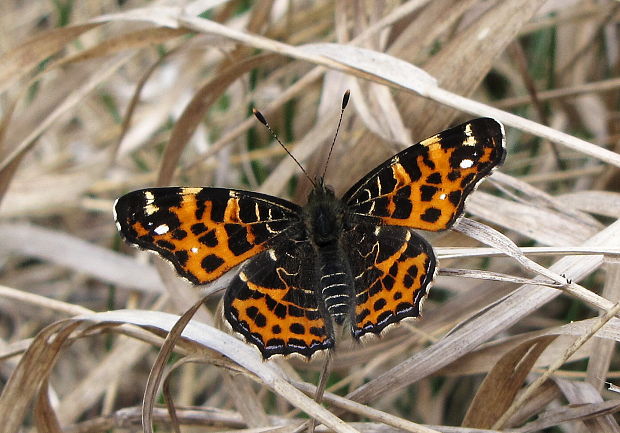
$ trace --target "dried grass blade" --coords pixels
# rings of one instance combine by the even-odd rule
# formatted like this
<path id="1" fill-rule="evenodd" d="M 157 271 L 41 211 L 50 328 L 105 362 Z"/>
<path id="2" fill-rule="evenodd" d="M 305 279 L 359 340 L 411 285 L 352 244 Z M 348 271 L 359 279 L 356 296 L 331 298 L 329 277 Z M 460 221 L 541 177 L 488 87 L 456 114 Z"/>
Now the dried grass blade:
<path id="1" fill-rule="evenodd" d="M 27 41 L 23 44 L 7 52 L 0 57 L 0 92 L 2 92 L 11 86 L 24 72 L 29 71 L 48 57 L 65 47 L 67 43 L 76 38 L 83 33 L 101 25 L 101 23 L 90 23 L 73 26 L 69 26 L 56 29 L 38 35 Z"/>
<path id="2" fill-rule="evenodd" d="M 241 415 L 246 425 L 250 428 L 259 428 L 268 426 L 272 426 L 261 402 L 254 391 L 249 378 L 241 375 L 233 375 L 226 372 L 224 375 L 224 383 L 232 398 L 235 406 Z"/>
<path id="3" fill-rule="evenodd" d="M 491 428 L 493 424 L 508 408 L 521 388 L 532 367 L 542 352 L 555 338 L 554 336 L 545 336 L 530 340 L 516 347 L 504 355 L 486 377 L 478 389 L 462 423 L 463 426 L 481 428 Z"/>
<path id="4" fill-rule="evenodd" d="M 523 255 L 517 246 L 506 236 L 488 226 L 467 218 L 461 218 L 453 228 L 455 230 L 504 252 L 518 262 L 521 266 L 535 274 L 543 275 L 551 280 L 561 284 L 566 284 L 567 282 L 565 278 L 555 274 L 542 266 Z"/>
<path id="5" fill-rule="evenodd" d="M 604 402 L 603 398 L 600 394 L 590 383 L 584 382 L 571 381 L 559 378 L 552 378 L 555 383 L 567 399 L 570 405 L 576 406 L 594 404 L 599 404 Z M 620 427 L 611 414 L 605 414 L 599 413 L 598 416 L 590 416 L 586 415 L 582 420 L 590 433 L 620 433 Z M 616 400 L 615 403 L 620 405 L 620 400 Z"/>
<path id="6" fill-rule="evenodd" d="M 616 342 L 600 339 L 596 339 L 592 342 L 594 346 L 589 360 L 587 370 L 587 381 L 600 392 L 604 389 L 605 379 L 609 371 L 611 360 L 614 354 Z M 620 301 L 620 258 L 606 258 L 604 265 L 606 272 L 606 276 L 602 296 L 608 299 L 612 302 L 616 302 Z"/>
<path id="7" fill-rule="evenodd" d="M 47 387 L 42 388 L 42 384 L 46 381 L 60 351 L 67 338 L 79 324 L 66 320 L 52 324 L 40 332 L 21 359 L 18 365 L 12 373 L 0 396 L 0 419 L 3 423 L 0 427 L 2 433 L 16 433 L 21 430 L 21 423 L 24 418 L 25 413 L 35 395 L 41 392 L 47 392 Z"/>
<path id="8" fill-rule="evenodd" d="M 63 429 L 61 427 L 53 407 L 49 399 L 50 392 L 47 378 L 41 385 L 41 392 L 38 393 L 34 410 L 35 422 L 38 430 L 36 431 L 43 433 L 63 433 Z"/>
<path id="9" fill-rule="evenodd" d="M 197 31 L 224 36 L 248 45 L 321 65 L 385 84 L 393 84 L 404 89 L 409 90 L 453 108 L 473 114 L 493 117 L 508 125 L 513 126 L 606 162 L 620 167 L 620 154 L 608 150 L 554 129 L 458 95 L 437 86 L 433 77 L 409 63 L 385 54 L 341 44 L 319 44 L 296 47 L 255 35 L 239 31 L 209 20 L 184 14 L 173 8 L 168 9 L 166 19 L 167 25 L 175 28 L 180 24 Z M 149 20 L 142 15 L 141 20 Z"/>
<path id="10" fill-rule="evenodd" d="M 610 309 L 598 320 L 594 323 L 589 332 L 579 337 L 567 351 L 564 356 L 551 365 L 548 370 L 531 384 L 526 389 L 512 404 L 500 418 L 494 424 L 492 428 L 501 429 L 511 417 L 538 389 L 546 380 L 550 378 L 552 374 L 562 366 L 571 355 L 587 341 L 614 316 L 620 312 L 620 303 L 617 303 Z"/>
<path id="11" fill-rule="evenodd" d="M 192 342 L 213 350 L 222 354 L 239 366 L 251 373 L 250 377 L 257 376 L 262 382 L 291 403 L 330 428 L 339 433 L 358 433 L 355 429 L 303 394 L 286 381 L 281 372 L 275 365 L 263 361 L 258 352 L 243 342 L 225 333 L 207 325 L 191 321 L 183 331 L 182 337 Z M 101 324 L 126 323 L 148 328 L 152 328 L 165 332 L 170 332 L 178 320 L 178 316 L 159 312 L 136 310 L 121 310 L 95 314 L 79 318 Z M 154 390 L 149 388 L 149 397 Z"/>
<path id="12" fill-rule="evenodd" d="M 171 54 L 175 54 L 176 50 L 169 50 L 166 54 L 159 57 L 144 73 L 141 77 L 136 86 L 131 99 L 124 114 L 120 133 L 115 145 L 110 151 L 112 161 L 116 158 L 119 150 L 130 126 L 132 118 L 140 98 L 142 91 L 148 80 L 151 76 Z"/>
<path id="13" fill-rule="evenodd" d="M 527 256 L 567 255 L 603 255 L 614 258 L 620 256 L 620 248 L 614 247 L 605 248 L 593 247 L 557 246 L 559 247 L 519 247 L 521 253 Z M 457 258 L 478 257 L 493 257 L 504 256 L 505 254 L 492 248 L 483 248 L 479 247 L 475 248 L 461 247 L 435 247 L 434 250 L 437 255 L 439 260 L 444 260 Z"/>
<path id="14" fill-rule="evenodd" d="M 249 71 L 265 63 L 279 58 L 272 54 L 262 54 L 238 62 L 219 73 L 214 79 L 210 80 L 197 91 L 175 124 L 172 134 L 164 153 L 158 176 L 158 185 L 165 185 L 170 183 L 182 152 L 209 108 L 226 90 L 230 84 Z"/>
<path id="15" fill-rule="evenodd" d="M 430 89 L 429 97 L 434 100 L 443 104 L 468 113 L 476 115 L 485 115 L 496 119 L 506 125 L 511 126 L 561 145 L 578 152 L 587 155 L 604 162 L 610 164 L 620 167 L 620 154 L 565 133 L 558 130 L 493 107 L 453 93 L 439 87 L 435 87 Z"/>
<path id="16" fill-rule="evenodd" d="M 359 77 L 385 84 L 390 83 L 409 89 L 423 96 L 427 96 L 430 89 L 438 85 L 436 79 L 422 69 L 410 63 L 393 56 L 372 50 L 342 44 L 322 43 L 320 44 L 310 44 L 299 47 L 303 52 L 329 59 L 343 66 L 338 69 L 346 68 L 344 72 L 353 73 Z"/>
<path id="17" fill-rule="evenodd" d="M 485 373 L 491 370 L 502 356 L 516 347 L 531 340 L 546 336 L 558 337 L 538 359 L 535 366 L 541 368 L 548 365 L 557 359 L 557 357 L 566 352 L 575 339 L 587 333 L 596 319 L 587 319 L 537 331 L 528 332 L 509 337 L 496 340 L 485 344 L 461 358 L 456 362 L 446 366 L 437 372 L 438 375 L 459 376 Z M 614 318 L 596 333 L 597 339 L 612 341 L 620 341 L 620 319 Z M 581 350 L 573 356 L 572 361 L 589 356 L 593 351 L 593 341 L 589 341 L 587 349 Z"/>
<path id="18" fill-rule="evenodd" d="M 461 218 L 454 227 L 454 229 L 482 242 L 495 247 L 499 250 L 505 252 L 514 259 L 526 269 L 536 274 L 542 275 L 559 284 L 563 290 L 582 301 L 599 308 L 605 309 L 609 307 L 609 302 L 605 299 L 577 284 L 571 282 L 563 276 L 559 275 L 531 260 L 521 253 L 519 249 L 509 238 L 487 226 L 466 218 Z"/>
<path id="19" fill-rule="evenodd" d="M 128 257 L 82 240 L 74 236 L 27 224 L 12 223 L 14 224 L 0 224 L 0 236 L 3 240 L 0 250 L 6 253 L 15 253 L 52 262 L 78 272 L 82 272 L 113 284 L 123 287 L 134 289 L 149 293 L 164 293 L 164 286 L 159 276 L 152 266 L 139 263 L 135 260 Z M 58 254 L 58 245 L 63 245 L 63 254 Z"/>
<path id="20" fill-rule="evenodd" d="M 529 423 L 522 427 L 517 429 L 511 429 L 510 431 L 516 433 L 534 433 L 543 431 L 549 428 L 555 427 L 563 423 L 579 420 L 585 420 L 589 418 L 615 414 L 620 410 L 620 402 L 617 400 L 604 401 L 606 402 L 580 405 L 576 407 L 564 407 L 546 412 L 538 419 Z"/>
<path id="21" fill-rule="evenodd" d="M 118 37 L 111 38 L 104 41 L 91 48 L 86 49 L 64 59 L 53 65 L 57 67 L 64 64 L 80 62 L 111 55 L 128 50 L 137 49 L 164 43 L 170 40 L 187 34 L 189 31 L 182 29 L 158 28 L 148 28 L 126 33 Z"/>
<path id="22" fill-rule="evenodd" d="M 458 26 L 453 37 L 447 38 L 446 43 L 424 65 L 425 69 L 438 80 L 445 91 L 455 92 L 468 97 L 480 86 L 481 80 L 487 75 L 499 57 L 513 41 L 519 32 L 545 1 L 541 0 L 510 0 L 497 3 L 492 7 L 484 7 L 478 1 L 460 18 L 469 24 Z M 464 108 L 450 109 L 453 105 L 442 106 L 435 103 L 434 92 L 440 87 L 430 88 L 427 96 L 433 101 L 424 101 L 416 107 L 416 113 L 420 114 L 413 127 L 424 132 L 424 135 L 429 135 L 446 127 L 458 112 L 462 112 Z M 486 112 L 477 114 L 487 116 Z M 443 20 L 443 12 L 439 19 Z M 462 2 L 449 2 L 453 4 Z"/>
<path id="23" fill-rule="evenodd" d="M 103 63 L 96 73 L 94 73 L 86 78 L 83 83 L 76 84 L 75 90 L 70 94 L 36 127 L 24 138 L 16 144 L 12 151 L 0 161 L 0 174 L 4 173 L 7 168 L 19 158 L 25 154 L 34 144 L 40 135 L 70 109 L 83 100 L 85 96 L 113 74 L 130 58 L 130 55 L 121 55 Z"/>
<path id="24" fill-rule="evenodd" d="M 594 214 L 608 216 L 614 218 L 620 218 L 620 194 L 615 191 L 598 191 L 589 190 L 585 191 L 577 191 L 560 195 L 557 199 L 562 203 L 577 207 L 579 209 Z"/>
<path id="25" fill-rule="evenodd" d="M 171 328 L 159 352 L 156 360 L 153 364 L 151 368 L 145 389 L 142 408 L 142 426 L 146 433 L 153 433 L 152 419 L 155 402 L 158 390 L 162 380 L 165 366 L 174 349 L 176 342 L 198 309 L 202 306 L 204 299 L 201 299 L 185 312 L 177 322 Z M 170 406 L 171 402 L 168 405 L 169 412 L 175 409 Z M 176 415 L 170 413 L 171 419 L 176 419 Z"/>
<path id="26" fill-rule="evenodd" d="M 48 310 L 62 312 L 63 314 L 74 315 L 93 313 L 92 311 L 86 308 L 76 305 L 27 292 L 2 285 L 0 285 L 0 298 L 16 300 L 20 302 L 27 303 L 31 305 L 37 305 Z"/>
<path id="27" fill-rule="evenodd" d="M 602 226 L 598 222 L 594 224 L 584 221 L 550 208 L 530 203 L 517 202 L 492 195 L 483 191 L 477 191 L 467 200 L 467 208 L 472 214 L 516 232 L 545 245 L 574 245 L 584 241 L 595 234 Z M 556 227 L 564 227 L 567 229 L 559 231 Z"/>
<path id="28" fill-rule="evenodd" d="M 345 411 L 359 416 L 368 418 L 372 420 L 395 428 L 401 430 L 413 433 L 438 433 L 438 431 L 433 429 L 410 421 L 390 414 L 368 406 L 366 406 L 338 395 L 330 392 L 325 392 L 324 397 L 325 401 Z M 315 386 L 307 383 L 298 382 L 294 385 L 308 395 L 314 395 L 317 389 Z"/>
<path id="29" fill-rule="evenodd" d="M 60 417 L 64 422 L 75 422 L 89 410 L 96 406 L 111 384 L 130 373 L 133 368 L 142 361 L 151 349 L 149 345 L 141 344 L 130 338 L 122 336 L 114 344 L 112 348 L 96 366 L 88 370 L 88 375 L 83 379 L 68 393 L 63 398 L 57 406 L 57 410 Z"/>
<path id="30" fill-rule="evenodd" d="M 544 282 L 539 280 L 517 277 L 510 275 L 487 271 L 465 269 L 441 268 L 438 273 L 438 275 L 462 278 L 468 278 L 493 281 L 497 281 L 521 284 L 531 284 L 542 285 L 555 288 L 560 290 L 566 283 L 551 282 Z"/>

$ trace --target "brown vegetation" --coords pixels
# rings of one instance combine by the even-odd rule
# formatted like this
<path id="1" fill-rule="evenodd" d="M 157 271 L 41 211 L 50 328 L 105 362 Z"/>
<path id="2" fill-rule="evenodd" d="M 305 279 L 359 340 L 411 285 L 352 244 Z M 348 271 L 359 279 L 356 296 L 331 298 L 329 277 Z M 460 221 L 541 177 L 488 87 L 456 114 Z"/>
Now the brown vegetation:
<path id="1" fill-rule="evenodd" d="M 293 431 L 310 416 L 334 431 L 474 432 L 479 431 L 620 432 L 614 414 L 620 405 L 614 384 L 618 377 L 615 341 L 620 339 L 620 260 L 619 134 L 620 4 L 616 1 L 513 0 L 307 1 L 28 1 L 6 0 L 2 2 L 0 52 L 0 252 L 0 432 L 34 431 L 57 432 L 140 431 L 140 408 L 149 370 L 164 375 L 166 397 L 175 404 L 182 431 Z M 175 364 L 156 363 L 157 351 L 180 315 L 199 299 L 200 294 L 160 260 L 122 245 L 112 219 L 112 201 L 127 191 L 153 185 L 225 186 L 255 190 L 301 202 L 309 187 L 296 166 L 251 114 L 257 106 L 309 173 L 320 173 L 336 126 L 341 95 L 348 87 L 352 95 L 326 180 L 341 193 L 375 165 L 402 148 L 461 121 L 480 116 L 495 117 L 507 127 L 507 162 L 468 199 L 466 216 L 450 232 L 429 236 L 442 265 L 420 321 L 399 326 L 382 338 L 360 345 L 341 338 L 323 407 L 311 399 L 323 360 L 263 362 L 255 349 L 218 330 L 217 294 L 189 323 L 175 349 Z M 161 431 L 173 431 L 167 410 L 156 406 L 152 419 Z"/>

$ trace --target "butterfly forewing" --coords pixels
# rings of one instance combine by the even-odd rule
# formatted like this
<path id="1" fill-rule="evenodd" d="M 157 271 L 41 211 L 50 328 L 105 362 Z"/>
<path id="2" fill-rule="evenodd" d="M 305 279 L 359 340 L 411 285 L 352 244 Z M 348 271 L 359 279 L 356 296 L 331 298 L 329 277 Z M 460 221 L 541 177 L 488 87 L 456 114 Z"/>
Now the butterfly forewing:
<path id="1" fill-rule="evenodd" d="M 465 198 L 486 175 L 505 158 L 504 137 L 502 125 L 493 119 L 479 118 L 442 132 L 404 150 L 379 166 L 363 178 L 342 197 L 352 213 L 362 218 L 367 217 L 379 218 L 382 224 L 402 226 L 432 231 L 448 229 L 462 212 Z"/>
<path id="2" fill-rule="evenodd" d="M 115 205 L 116 221 L 120 231 L 126 240 L 144 249 L 155 251 L 173 264 L 179 273 L 195 284 L 204 284 L 214 280 L 245 260 L 263 251 L 279 236 L 299 222 L 299 207 L 284 200 L 252 192 L 215 188 L 182 188 L 170 187 L 140 190 L 129 193 L 118 199 Z"/>

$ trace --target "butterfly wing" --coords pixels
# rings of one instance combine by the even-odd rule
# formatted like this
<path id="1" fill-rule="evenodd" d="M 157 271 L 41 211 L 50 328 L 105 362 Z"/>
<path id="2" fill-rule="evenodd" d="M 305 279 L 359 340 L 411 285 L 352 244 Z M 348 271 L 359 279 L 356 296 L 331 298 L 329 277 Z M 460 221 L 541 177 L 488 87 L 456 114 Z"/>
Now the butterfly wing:
<path id="1" fill-rule="evenodd" d="M 245 260 L 265 250 L 279 236 L 285 233 L 299 222 L 300 208 L 292 203 L 275 197 L 244 191 L 216 188 L 185 188 L 169 187 L 147 189 L 130 192 L 118 199 L 114 206 L 116 222 L 120 232 L 127 241 L 141 248 L 154 251 L 173 264 L 180 275 L 197 284 L 204 284 L 214 280 Z"/>
<path id="2" fill-rule="evenodd" d="M 490 174 L 493 168 L 502 163 L 506 155 L 503 127 L 499 122 L 489 118 L 479 118 L 447 130 L 410 147 L 391 158 L 364 177 L 343 196 L 352 214 L 359 218 L 379 218 L 383 224 L 402 226 L 432 231 L 448 229 L 463 211 L 464 202 L 467 196 L 483 178 Z"/>
<path id="3" fill-rule="evenodd" d="M 404 319 L 419 317 L 421 305 L 427 294 L 436 268 L 436 260 L 431 246 L 411 229 L 399 226 L 378 226 L 361 223 L 345 234 L 346 243 L 353 246 L 349 253 L 349 261 L 355 280 L 356 299 L 355 304 L 355 318 L 352 322 L 352 334 L 357 339 L 368 333 L 379 334 L 388 326 Z"/>
<path id="4" fill-rule="evenodd" d="M 308 242 L 298 242 L 291 239 L 280 239 L 275 247 L 261 253 L 243 264 L 239 273 L 232 281 L 224 297 L 224 315 L 233 330 L 244 336 L 247 341 L 257 346 L 265 359 L 277 354 L 284 355 L 296 353 L 309 358 L 317 351 L 328 349 L 334 346 L 333 332 L 331 322 L 326 322 L 324 318 L 329 317 L 324 310 L 323 304 L 318 301 L 315 288 L 318 283 L 315 268 L 316 254 Z"/>

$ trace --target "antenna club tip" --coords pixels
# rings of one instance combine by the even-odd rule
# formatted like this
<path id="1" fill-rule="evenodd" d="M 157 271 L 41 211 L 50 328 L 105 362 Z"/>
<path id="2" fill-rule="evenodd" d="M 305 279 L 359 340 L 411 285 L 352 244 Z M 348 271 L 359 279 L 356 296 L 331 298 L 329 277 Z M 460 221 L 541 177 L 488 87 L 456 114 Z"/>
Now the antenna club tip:
<path id="1" fill-rule="evenodd" d="M 348 88 L 343 95 L 342 106 L 341 105 L 342 110 L 344 110 L 348 104 L 350 97 L 350 91 Z"/>
<path id="2" fill-rule="evenodd" d="M 255 117 L 263 124 L 267 126 L 268 125 L 267 121 L 260 111 L 259 112 L 256 108 L 252 108 L 252 111 Z"/>

